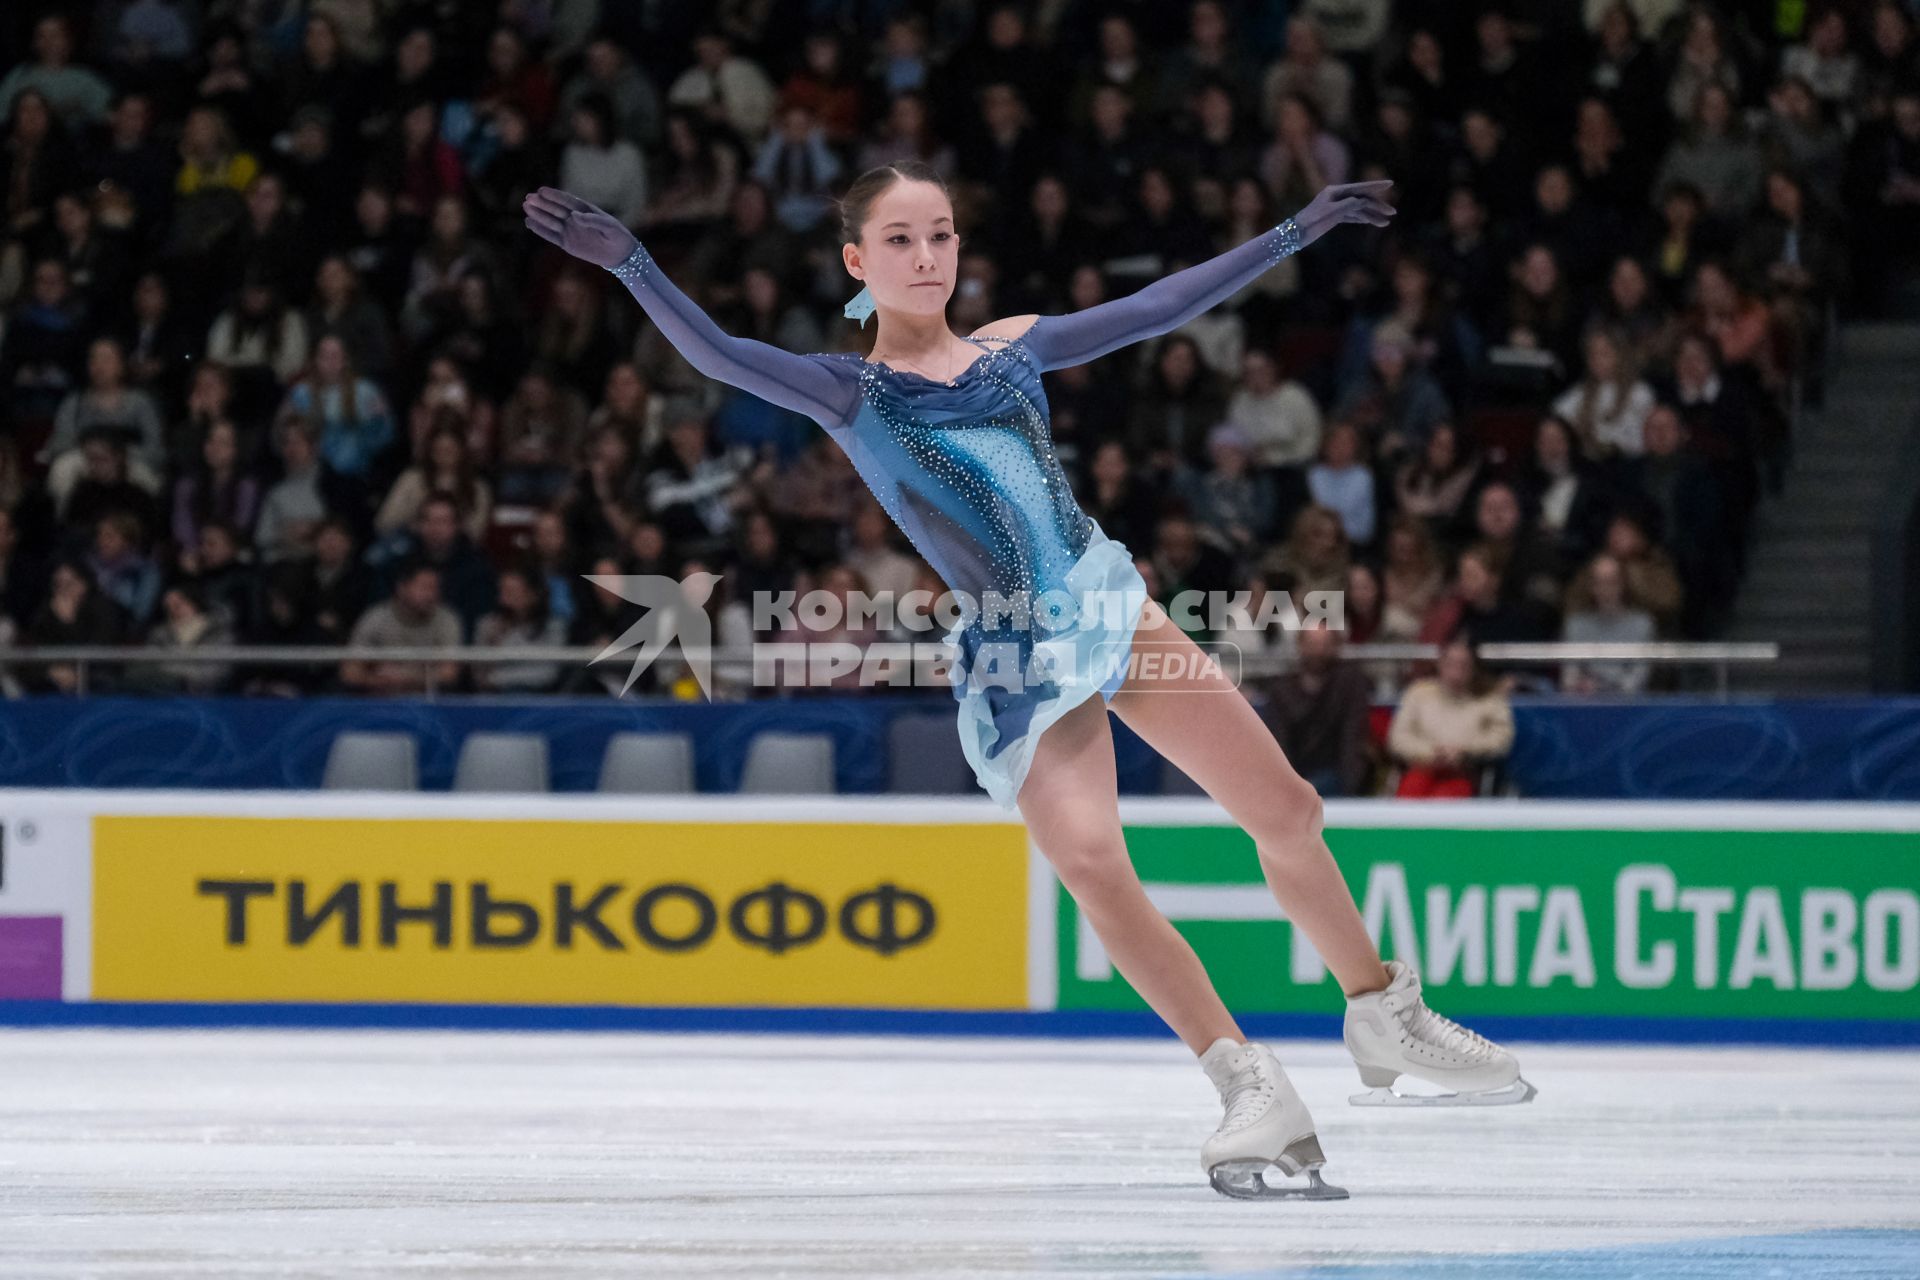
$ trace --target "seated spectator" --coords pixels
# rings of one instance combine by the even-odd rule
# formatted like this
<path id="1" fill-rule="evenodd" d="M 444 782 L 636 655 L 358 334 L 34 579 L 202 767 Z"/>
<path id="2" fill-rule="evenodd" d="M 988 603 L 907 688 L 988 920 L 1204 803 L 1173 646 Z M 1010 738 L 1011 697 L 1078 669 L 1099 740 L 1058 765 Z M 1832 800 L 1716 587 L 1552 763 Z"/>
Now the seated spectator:
<path id="1" fill-rule="evenodd" d="M 1411 798 L 1467 798 L 1479 790 L 1474 775 L 1484 765 L 1505 759 L 1513 743 L 1514 727 L 1510 702 L 1494 681 L 1480 671 L 1470 644 L 1463 639 L 1448 643 L 1441 651 L 1437 676 L 1416 680 L 1406 691 L 1391 721 L 1387 743 L 1389 754 L 1406 766 L 1395 794 Z"/>
<path id="2" fill-rule="evenodd" d="M 707 422 L 698 415 L 686 414 L 671 423 L 664 443 L 651 459 L 646 474 L 646 505 L 671 540 L 688 554 L 711 555 L 721 551 L 732 532 L 738 511 L 755 502 L 757 490 L 769 482 L 774 468 L 769 460 L 754 461 L 743 449 L 719 453 L 709 452 Z"/>
<path id="3" fill-rule="evenodd" d="M 125 644 L 131 627 L 125 610 L 112 599 L 96 590 L 93 574 L 84 560 L 64 559 L 56 565 L 49 579 L 48 595 L 21 637 L 27 646 L 66 647 Z M 79 669 L 72 664 L 58 663 L 22 669 L 18 673 L 23 683 L 34 692 L 74 693 L 81 691 Z M 102 674 L 97 666 L 91 670 L 95 678 Z"/>
<path id="4" fill-rule="evenodd" d="M 560 107 L 565 111 L 589 95 L 599 93 L 612 105 L 616 126 L 613 132 L 649 149 L 659 146 L 664 121 L 659 93 L 652 79 L 629 57 L 619 41 L 606 34 L 596 34 L 586 42 L 579 69 L 561 90 Z"/>
<path id="5" fill-rule="evenodd" d="M 1146 375 L 1145 386 L 1130 401 L 1127 438 L 1133 454 L 1161 473 L 1171 473 L 1179 462 L 1197 468 L 1206 462 L 1206 444 L 1209 429 L 1225 417 L 1226 399 L 1221 378 L 1204 364 L 1192 336 L 1176 333 L 1164 338 Z"/>
<path id="6" fill-rule="evenodd" d="M 1334 410 L 1335 416 L 1360 428 L 1385 457 L 1422 450 L 1435 427 L 1452 416 L 1442 388 L 1414 359 L 1413 335 L 1398 320 L 1379 324 L 1373 331 L 1370 362 L 1360 378 L 1345 387 Z"/>
<path id="7" fill-rule="evenodd" d="M 1182 469 L 1179 487 L 1204 541 L 1237 559 L 1254 554 L 1272 538 L 1277 513 L 1274 490 L 1269 475 L 1251 470 L 1252 448 L 1246 434 L 1233 424 L 1223 423 L 1208 433 L 1208 449 L 1212 464 L 1203 472 Z"/>
<path id="8" fill-rule="evenodd" d="M 912 587 L 919 574 L 920 558 L 901 551 L 897 545 L 894 527 L 878 503 L 870 501 L 862 506 L 853 521 L 844 562 L 859 574 L 879 599 L 899 601 Z M 777 530 L 772 521 L 763 511 L 747 516 L 748 521 L 761 523 L 764 527 L 752 541 L 770 537 L 777 541 Z"/>
<path id="9" fill-rule="evenodd" d="M 131 628 L 144 628 L 152 617 L 158 601 L 161 579 L 158 568 L 141 547 L 142 529 L 137 519 L 125 513 L 113 513 L 101 518 L 94 526 L 92 547 L 86 562 L 97 591 L 124 609 Z"/>
<path id="10" fill-rule="evenodd" d="M 1510 282 L 1499 330 L 1505 346 L 1550 357 L 1559 378 L 1575 365 L 1580 311 L 1558 256 L 1550 246 L 1537 242 L 1526 245 L 1513 259 L 1509 272 Z"/>
<path id="11" fill-rule="evenodd" d="M 1352 422 L 1336 422 L 1324 439 L 1321 460 L 1307 471 L 1307 484 L 1313 502 L 1334 511 L 1339 517 L 1347 540 L 1358 547 L 1373 543 L 1377 512 L 1374 473 L 1363 454 L 1360 434 Z"/>
<path id="12" fill-rule="evenodd" d="M 627 566 L 614 556 L 598 558 L 590 566 L 591 587 L 583 596 L 569 631 L 569 644 L 604 649 L 646 616 L 646 610 L 621 596 L 603 581 L 627 573 Z M 631 664 L 605 662 L 574 669 L 568 676 L 567 691 L 582 692 L 597 689 L 619 697 L 628 688 Z M 643 669 L 631 684 L 631 689 L 644 694 L 661 689 L 661 664 L 656 662 Z"/>
<path id="13" fill-rule="evenodd" d="M 1096 446 L 1089 461 L 1085 484 L 1076 486 L 1083 510 L 1099 523 L 1105 534 L 1129 547 L 1145 546 L 1153 535 L 1160 502 L 1160 487 L 1135 466 L 1125 445 L 1110 439 Z"/>
<path id="14" fill-rule="evenodd" d="M 207 340 L 206 357 L 228 369 L 235 385 L 235 414 L 245 420 L 256 420 L 252 415 L 269 411 L 280 398 L 282 389 L 292 384 L 308 366 L 311 348 L 306 324 L 300 312 L 288 306 L 275 283 L 256 274 L 244 278 L 234 303 L 216 317 Z"/>
<path id="15" fill-rule="evenodd" d="M 355 554 L 356 547 L 352 527 L 335 516 L 322 522 L 315 537 L 310 588 L 311 617 L 317 644 L 345 644 L 352 627 L 366 610 L 373 593 L 373 576 Z"/>
<path id="16" fill-rule="evenodd" d="M 1675 182 L 1687 182 L 1702 194 L 1708 215 L 1735 225 L 1751 210 L 1760 192 L 1763 157 L 1741 121 L 1733 94 L 1725 84 L 1711 82 L 1701 85 L 1691 107 L 1688 126 L 1663 157 L 1653 183 L 1655 191 L 1665 191 Z"/>
<path id="17" fill-rule="evenodd" d="M 1203 542 L 1193 518 L 1175 509 L 1159 519 L 1148 557 L 1164 595 L 1153 597 L 1166 604 L 1189 592 L 1200 593 L 1190 617 L 1182 617 L 1177 609 L 1174 620 L 1184 626 L 1191 622 L 1190 635 L 1204 636 L 1209 628 L 1211 610 L 1204 601 L 1210 593 L 1232 591 L 1236 567 L 1231 556 Z"/>
<path id="18" fill-rule="evenodd" d="M 232 527 L 216 522 L 200 525 L 198 543 L 193 547 L 179 549 L 179 581 L 196 587 L 209 611 L 222 617 L 240 632 L 251 624 L 254 611 L 255 580 L 253 567 L 238 533 Z"/>
<path id="19" fill-rule="evenodd" d="M 389 575 L 423 564 L 436 570 L 435 601 L 444 599 L 461 621 L 463 637 L 495 603 L 495 587 L 492 570 L 484 555 L 462 529 L 459 504 L 452 494 L 436 491 L 422 503 L 412 529 L 389 537 L 370 549 L 367 560 L 378 571 L 384 571 L 390 584 L 398 582 Z"/>
<path id="20" fill-rule="evenodd" d="M 578 392 L 561 384 L 547 367 L 535 365 L 527 371 L 502 411 L 499 450 L 500 498 L 503 503 L 543 506 L 553 501 L 565 488 L 584 442 L 587 407 Z"/>
<path id="21" fill-rule="evenodd" d="M 12 509 L 0 505 L 0 616 L 12 622 L 16 635 L 28 624 L 44 596 L 46 584 L 44 567 L 39 558 L 22 547 L 16 515 Z"/>
<path id="22" fill-rule="evenodd" d="M 756 182 L 741 183 L 739 157 L 718 128 L 692 110 L 677 107 L 666 114 L 665 157 L 659 182 L 652 187 L 653 197 L 640 218 L 640 229 L 651 241 L 678 231 L 684 233 L 718 222 L 742 205 L 735 195 L 751 186 L 763 218 L 772 216 L 765 188 Z"/>
<path id="23" fill-rule="evenodd" d="M 565 519 L 557 511 L 545 511 L 536 516 L 532 530 L 529 565 L 546 589 L 549 613 L 570 628 L 577 611 L 580 588 L 575 550 L 569 538 Z"/>
<path id="24" fill-rule="evenodd" d="M 1670 551 L 1683 588 L 1683 634 L 1693 639 L 1712 634 L 1737 587 L 1740 558 L 1730 540 L 1725 501 L 1719 485 L 1706 463 L 1689 447 L 1687 427 L 1672 406 L 1658 404 L 1647 420 L 1647 452 L 1633 472 L 1636 499 L 1644 504 L 1648 524 L 1661 530 L 1663 543 Z"/>
<path id="25" fill-rule="evenodd" d="M 463 643 L 461 618 L 440 602 L 440 573 L 430 564 L 416 560 L 405 565 L 396 575 L 393 596 L 367 610 L 354 624 L 348 643 L 357 650 L 376 650 L 383 648 L 457 648 Z M 383 662 L 371 656 L 343 661 L 340 675 L 342 683 L 351 690 L 388 695 L 420 692 L 431 687 L 445 689 L 457 682 L 460 668 L 456 662 Z"/>
<path id="26" fill-rule="evenodd" d="M 393 337 L 387 314 L 376 301 L 365 295 L 361 278 L 344 253 L 333 253 L 322 259 L 316 272 L 314 293 L 304 315 L 309 334 L 315 342 L 333 335 L 342 341 L 352 366 L 370 378 L 382 378 L 390 372 L 393 358 Z"/>
<path id="27" fill-rule="evenodd" d="M 1526 600 L 1557 613 L 1560 604 L 1565 566 L 1555 542 L 1525 525 L 1523 505 L 1515 487 L 1503 481 L 1493 481 L 1483 487 L 1475 503 L 1474 536 L 1491 557 L 1490 562 L 1501 582 L 1501 596 L 1513 600 Z"/>
<path id="28" fill-rule="evenodd" d="M 56 505 L 56 513 L 67 530 L 67 541 L 84 540 L 95 523 L 105 515 L 118 512 L 134 515 L 143 530 L 157 530 L 162 527 L 158 505 L 151 491 L 127 477 L 127 450 L 115 432 L 90 432 L 81 440 L 82 472 L 63 505 Z"/>
<path id="29" fill-rule="evenodd" d="M 1442 539 L 1449 537 L 1461 518 L 1465 499 L 1480 476 L 1479 458 L 1462 450 L 1457 429 L 1449 422 L 1437 423 L 1424 449 L 1402 460 L 1395 473 L 1395 489 L 1400 511 L 1425 521 L 1432 536 Z"/>
<path id="30" fill-rule="evenodd" d="M 1265 468 L 1305 468 L 1318 454 L 1322 425 L 1321 413 L 1310 392 L 1298 382 L 1281 379 L 1277 362 L 1270 352 L 1257 348 L 1248 350 L 1243 357 L 1241 382 L 1227 401 L 1226 421 L 1242 430 L 1250 438 L 1258 465 Z"/>
<path id="31" fill-rule="evenodd" d="M 1477 544 L 1462 551 L 1456 561 L 1456 575 L 1452 591 L 1436 600 L 1425 618 L 1418 639 L 1425 643 L 1443 643 L 1464 636 L 1471 644 L 1533 643 L 1551 640 L 1555 635 L 1554 614 L 1535 601 L 1508 597 L 1502 593 L 1495 551 L 1485 544 Z"/>
<path id="32" fill-rule="evenodd" d="M 1298 664 L 1270 684 L 1262 716 L 1293 768 L 1323 796 L 1337 797 L 1363 794 L 1369 768 L 1370 681 L 1356 664 L 1341 662 L 1342 634 L 1323 626 L 1312 626 L 1297 632 Z"/>
<path id="33" fill-rule="evenodd" d="M 1261 566 L 1263 571 L 1285 573 L 1291 577 L 1296 592 L 1339 591 L 1345 588 L 1350 560 L 1350 548 L 1340 516 L 1329 508 L 1313 504 L 1298 512 L 1286 542 L 1265 557 Z"/>
<path id="34" fill-rule="evenodd" d="M 394 423 L 384 394 L 369 380 L 357 375 L 341 338 L 331 335 L 318 342 L 308 374 L 289 390 L 279 415 L 298 414 L 320 423 L 320 451 L 330 470 L 356 480 L 369 480 L 379 459 L 395 439 Z"/>
<path id="35" fill-rule="evenodd" d="M 1522 480 L 1526 507 L 1536 513 L 1533 528 L 1552 545 L 1558 564 L 1579 563 L 1598 543 L 1614 500 L 1598 469 L 1575 450 L 1572 428 L 1561 418 L 1551 415 L 1542 419 L 1536 429 L 1534 451 Z"/>
<path id="36" fill-rule="evenodd" d="M 424 460 L 408 467 L 396 481 L 373 519 L 376 536 L 387 537 L 414 524 L 428 495 L 438 492 L 450 493 L 464 513 L 463 530 L 476 544 L 485 544 L 492 522 L 492 498 L 488 484 L 467 452 L 465 436 L 450 424 L 435 429 L 427 441 Z"/>
<path id="37" fill-rule="evenodd" d="M 952 146 L 941 139 L 930 126 L 930 115 L 926 95 L 908 90 L 891 97 L 886 116 L 869 139 L 861 144 L 857 166 L 861 172 L 903 158 L 913 158 L 927 164 L 950 183 L 959 177 L 955 152 Z"/>
<path id="38" fill-rule="evenodd" d="M 1661 634 L 1671 634 L 1678 619 L 1683 601 L 1682 587 L 1672 560 L 1664 550 L 1653 543 L 1642 520 L 1632 513 L 1624 512 L 1614 516 L 1608 528 L 1603 547 L 1605 553 L 1620 565 L 1625 583 L 1624 597 L 1628 604 L 1651 614 Z"/>
<path id="39" fill-rule="evenodd" d="M 1215 632 L 1214 639 L 1222 648 L 1231 648 L 1243 659 L 1257 657 L 1291 660 L 1297 651 L 1298 619 L 1304 619 L 1309 602 L 1291 595 L 1291 579 L 1283 573 L 1256 573 L 1249 576 L 1241 589 L 1245 594 L 1244 605 L 1237 603 L 1238 593 L 1227 598 L 1224 625 Z"/>
<path id="40" fill-rule="evenodd" d="M 244 534 L 253 528 L 259 501 L 259 482 L 241 466 L 238 430 L 229 422 L 216 422 L 209 427 L 203 443 L 200 464 L 193 473 L 178 478 L 173 488 L 170 530 L 176 546 L 187 550 L 199 546 L 201 528 L 210 521 L 225 524 Z"/>
<path id="41" fill-rule="evenodd" d="M 843 167 L 810 109 L 795 105 L 782 109 L 776 127 L 766 135 L 755 160 L 753 174 L 773 195 L 776 218 L 792 233 L 805 236 L 819 226 L 832 205 L 831 193 Z"/>
<path id="42" fill-rule="evenodd" d="M 583 397 L 598 393 L 604 387 L 609 371 L 621 355 L 620 344 L 610 324 L 607 300 L 600 287 L 579 269 L 566 268 L 555 278 L 549 303 L 534 332 L 533 353 L 537 367 L 559 387 Z"/>
<path id="43" fill-rule="evenodd" d="M 1654 617 L 1645 610 L 1631 607 L 1627 602 L 1625 576 L 1620 562 L 1605 554 L 1597 555 L 1574 580 L 1568 592 L 1569 607 L 1560 638 L 1567 643 L 1650 643 L 1656 637 Z M 1561 677 L 1562 689 L 1579 694 L 1611 693 L 1632 694 L 1646 691 L 1651 668 L 1646 661 L 1612 660 L 1591 660 L 1564 664 Z"/>
<path id="44" fill-rule="evenodd" d="M 481 618 L 474 631 L 475 648 L 562 647 L 566 639 L 565 624 L 549 610 L 546 583 L 529 569 L 514 567 L 501 572 L 498 579 L 498 602 L 495 610 Z M 558 686 L 562 672 L 557 662 L 475 663 L 472 672 L 477 689 L 492 692 L 546 692 Z"/>
<path id="45" fill-rule="evenodd" d="M 773 643 L 807 645 L 804 676 L 783 662 L 777 667 L 783 686 L 790 689 L 803 679 L 807 690 L 861 691 L 874 687 L 863 674 L 860 661 L 869 647 L 883 639 L 878 616 L 854 611 L 858 598 L 872 599 L 870 587 L 857 571 L 842 563 L 826 566 L 811 589 L 802 593 L 803 597 L 816 592 L 837 603 L 822 610 L 830 620 L 815 626 L 809 622 L 806 610 L 796 610 L 792 625 L 781 627 L 771 638 Z"/>
<path id="46" fill-rule="evenodd" d="M 1573 430 L 1583 454 L 1598 461 L 1619 456 L 1636 457 L 1644 450 L 1643 429 L 1646 417 L 1654 403 L 1653 390 L 1639 376 L 1615 330 L 1598 326 L 1590 328 L 1583 344 L 1584 366 L 1582 377 L 1552 402 L 1553 413 Z"/>
<path id="47" fill-rule="evenodd" d="M 111 433 L 127 450 L 129 479 L 151 492 L 158 492 L 166 464 L 165 433 L 157 405 L 147 391 L 128 385 L 126 360 L 118 342 L 104 337 L 90 344 L 88 355 L 88 383 L 85 389 L 68 393 L 55 416 L 54 431 L 39 455 L 42 462 L 50 461 L 47 485 L 57 503 L 67 497 L 86 467 L 80 443 L 87 434 Z"/>
<path id="48" fill-rule="evenodd" d="M 166 589 L 161 598 L 162 614 L 148 633 L 147 646 L 154 649 L 187 650 L 224 647 L 236 643 L 232 626 L 224 616 L 209 612 L 196 586 L 178 582 Z M 141 664 L 128 670 L 127 685 L 144 691 L 211 695 L 226 689 L 233 675 L 233 664 L 221 662 L 185 661 L 163 663 Z"/>
<path id="49" fill-rule="evenodd" d="M 600 93 L 587 93 L 574 102 L 569 115 L 570 142 L 562 149 L 559 174 L 560 187 L 599 207 L 630 228 L 638 225 L 648 202 L 649 187 L 644 157 L 638 147 L 618 130 L 611 101 Z"/>
<path id="50" fill-rule="evenodd" d="M 462 432 L 470 457 L 489 460 L 495 456 L 498 428 L 496 406 L 474 385 L 461 362 L 447 355 L 438 355 L 427 361 L 425 381 L 408 414 L 409 457 L 417 460 L 425 458 L 427 441 L 434 428 L 449 424 Z"/>
<path id="51" fill-rule="evenodd" d="M 659 432 L 655 420 L 657 407 L 647 383 L 630 361 L 622 360 L 614 364 L 607 373 L 600 402 L 590 413 L 585 426 L 587 438 L 603 429 L 613 429 L 638 448 L 651 449 L 657 445 Z"/>
<path id="52" fill-rule="evenodd" d="M 1411 642 L 1418 637 L 1423 620 L 1445 587 L 1445 578 L 1432 536 L 1425 522 L 1415 515 L 1403 514 L 1392 520 L 1385 542 L 1385 562 L 1381 575 L 1383 600 L 1381 625 L 1377 639 L 1388 642 Z"/>
<path id="53" fill-rule="evenodd" d="M 320 524 L 328 517 L 340 495 L 338 481 L 329 475 L 318 453 L 318 433 L 312 422 L 296 415 L 283 420 L 276 433 L 283 473 L 282 478 L 267 490 L 259 505 L 259 516 L 254 528 L 255 544 L 264 564 L 310 558 Z"/>
<path id="54" fill-rule="evenodd" d="M 84 302 L 72 291 L 64 265 L 49 258 L 33 265 L 28 296 L 13 304 L 0 343 L 0 387 L 4 387 L 16 418 L 44 422 L 52 418 L 79 381 L 89 327 Z"/>

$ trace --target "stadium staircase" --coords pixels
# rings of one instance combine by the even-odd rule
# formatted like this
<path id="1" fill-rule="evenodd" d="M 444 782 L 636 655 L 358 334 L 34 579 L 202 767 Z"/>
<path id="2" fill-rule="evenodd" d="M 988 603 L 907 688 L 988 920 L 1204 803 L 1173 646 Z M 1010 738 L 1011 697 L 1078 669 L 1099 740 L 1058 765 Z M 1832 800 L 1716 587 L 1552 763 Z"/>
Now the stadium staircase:
<path id="1" fill-rule="evenodd" d="M 1896 468 L 1890 455 L 1906 440 L 1920 402 L 1920 322 L 1904 320 L 1844 324 L 1823 405 L 1804 409 L 1796 421 L 1792 461 L 1782 491 L 1761 503 L 1748 570 L 1727 639 L 1779 642 L 1782 654 L 1776 664 L 1745 669 L 1737 678 L 1743 690 L 1787 694 L 1866 693 L 1871 687 L 1874 528 Z"/>

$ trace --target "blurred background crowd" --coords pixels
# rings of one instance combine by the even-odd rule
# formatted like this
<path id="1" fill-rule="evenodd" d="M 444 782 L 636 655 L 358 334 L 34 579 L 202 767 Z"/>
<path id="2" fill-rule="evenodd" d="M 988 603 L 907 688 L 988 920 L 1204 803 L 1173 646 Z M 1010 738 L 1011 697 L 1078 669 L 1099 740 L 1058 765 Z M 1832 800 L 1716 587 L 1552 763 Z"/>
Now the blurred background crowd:
<path id="1" fill-rule="evenodd" d="M 1739 589 L 1752 520 L 1791 463 L 1794 410 L 1820 394 L 1824 346 L 1837 313 L 1874 313 L 1920 237 L 1920 81 L 1914 17 L 1905 3 L 1308 0 L 1153 2 L 434 0 L 22 0 L 0 14 L 0 317 L 0 639 L 16 644 L 604 645 L 639 612 L 582 574 L 714 572 L 720 641 L 759 639 L 743 603 L 753 591 L 940 589 L 818 426 L 692 371 L 612 278 L 567 258 L 523 228 L 520 198 L 537 185 L 560 185 L 618 215 L 725 329 L 799 352 L 864 348 L 869 341 L 839 310 L 858 286 L 842 268 L 835 196 L 866 167 L 914 156 L 947 176 L 963 238 L 952 324 L 1093 306 L 1262 233 L 1331 182 L 1391 176 L 1396 225 L 1334 234 L 1173 334 L 1046 377 L 1055 439 L 1084 508 L 1138 556 L 1153 591 L 1345 591 L 1345 641 L 1637 640 L 1714 637 Z M 101 673 L 127 687 L 290 693 L 319 689 L 617 690 L 626 674 L 561 662 L 462 667 L 355 662 L 323 669 L 170 664 Z M 1313 723 L 1337 642 L 1273 628 L 1199 637 L 1300 656 L 1303 672 L 1273 693 Z M 1644 689 L 1643 664 L 1572 664 L 1551 680 L 1573 693 Z M 71 668 L 15 664 L 14 690 L 72 689 Z M 1406 668 L 1356 666 L 1359 699 L 1393 693 Z"/>

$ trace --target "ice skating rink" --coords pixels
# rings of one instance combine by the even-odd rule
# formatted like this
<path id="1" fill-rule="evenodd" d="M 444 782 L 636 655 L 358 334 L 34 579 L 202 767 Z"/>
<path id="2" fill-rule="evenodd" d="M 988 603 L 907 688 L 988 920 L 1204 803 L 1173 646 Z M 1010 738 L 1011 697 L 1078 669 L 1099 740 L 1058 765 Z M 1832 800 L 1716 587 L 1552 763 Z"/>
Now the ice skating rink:
<path id="1" fill-rule="evenodd" d="M 1920 1052 L 1516 1046 L 1541 1095 L 1527 1107 L 1376 1111 L 1346 1105 L 1359 1082 L 1337 1042 L 1274 1042 L 1317 1120 L 1344 1203 L 1229 1202 L 1206 1186 L 1197 1151 L 1220 1114 L 1211 1086 L 1178 1042 L 547 1033 L 61 1030 L 0 1030 L 0 1275 L 37 1277 L 312 1276 L 1545 1276 L 1917 1276 L 1920 1262 Z"/>

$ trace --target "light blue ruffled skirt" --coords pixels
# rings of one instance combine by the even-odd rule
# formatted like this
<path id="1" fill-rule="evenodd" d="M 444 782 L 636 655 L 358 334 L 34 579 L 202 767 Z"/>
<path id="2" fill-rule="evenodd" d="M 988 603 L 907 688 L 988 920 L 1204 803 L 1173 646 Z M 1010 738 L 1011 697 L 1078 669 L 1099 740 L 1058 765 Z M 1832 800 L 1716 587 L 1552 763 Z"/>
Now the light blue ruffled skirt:
<path id="1" fill-rule="evenodd" d="M 1146 585 L 1125 545 L 1106 536 L 1095 521 L 1087 547 L 1068 572 L 1061 587 L 1078 608 L 1058 629 L 1048 630 L 1036 622 L 1031 632 L 1030 657 L 1023 645 L 1020 671 L 986 674 L 985 664 L 970 663 L 961 640 L 966 624 L 953 628 L 945 637 L 959 656 L 953 668 L 955 698 L 959 701 L 958 726 L 963 752 L 980 785 L 1002 808 L 1012 811 L 1043 730 L 1096 693 L 1109 702 L 1124 680 L 1140 615 L 1149 598 Z"/>

